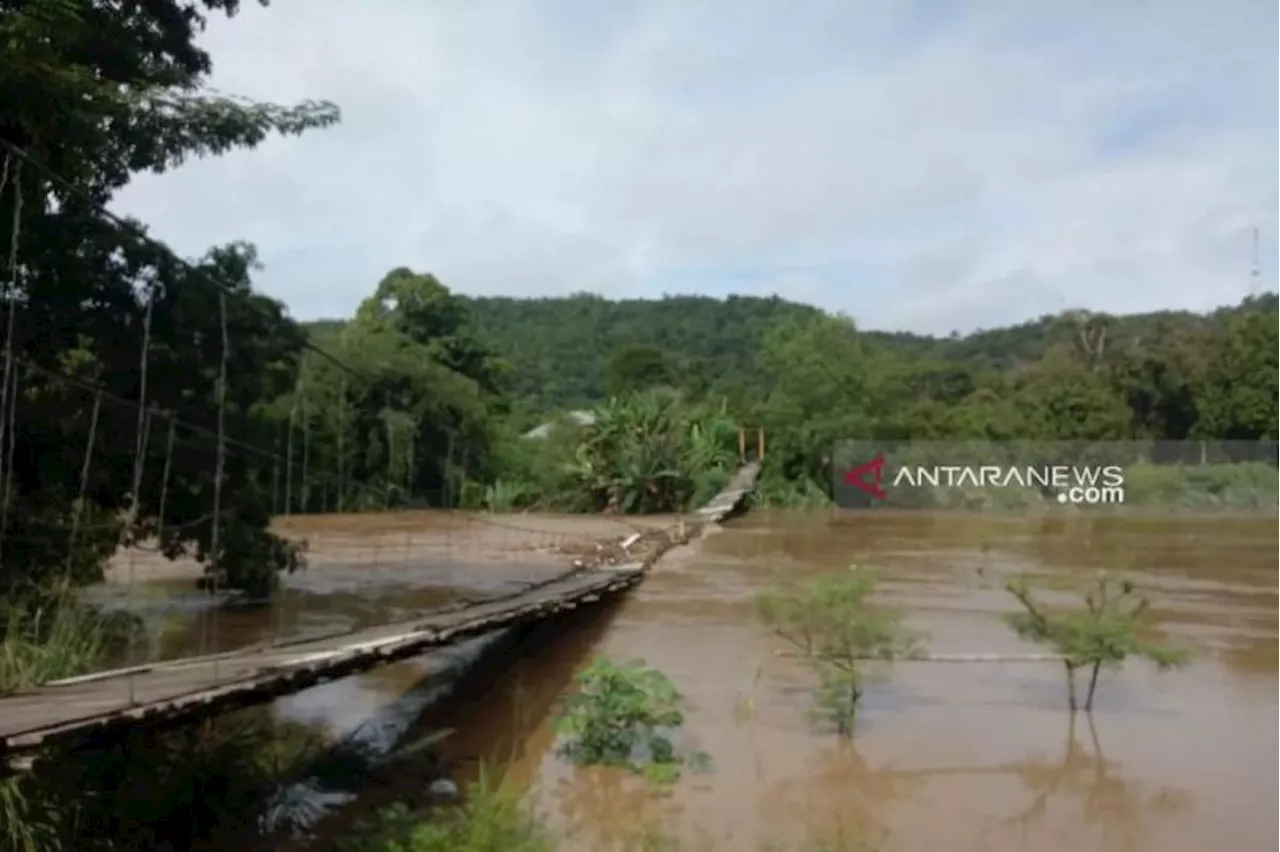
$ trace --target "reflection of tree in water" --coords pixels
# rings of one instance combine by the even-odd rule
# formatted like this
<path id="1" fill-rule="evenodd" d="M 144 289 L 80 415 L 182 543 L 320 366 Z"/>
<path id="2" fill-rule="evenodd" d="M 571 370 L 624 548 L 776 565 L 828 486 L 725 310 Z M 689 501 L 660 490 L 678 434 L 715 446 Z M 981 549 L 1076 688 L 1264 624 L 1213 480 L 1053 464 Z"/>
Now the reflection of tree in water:
<path id="1" fill-rule="evenodd" d="M 590 766 L 580 768 L 558 783 L 554 798 L 558 802 L 560 814 L 572 837 L 587 840 L 586 847 L 595 850 L 622 848 L 647 827 L 672 826 L 678 824 L 685 808 L 666 797 L 656 794 L 655 789 L 634 773 L 618 767 Z"/>
<path id="2" fill-rule="evenodd" d="M 778 826 L 802 826 L 819 836 L 837 829 L 861 838 L 874 839 L 885 833 L 883 818 L 889 804 L 904 798 L 927 779 L 923 776 L 886 767 L 871 767 L 858 751 L 854 742 L 841 742 L 821 752 L 809 765 L 809 770 L 804 777 L 786 779 L 769 786 L 760 799 L 760 810 L 766 823 Z"/>
<path id="3" fill-rule="evenodd" d="M 949 776 L 1005 775 L 1017 777 L 1034 798 L 1023 809 L 993 824 L 982 840 L 996 840 L 988 835 L 1013 828 L 1020 832 L 1022 848 L 1035 849 L 1041 844 L 1031 842 L 1034 831 L 1053 805 L 1065 806 L 1077 799 L 1083 810 L 1077 822 L 1094 835 L 1088 848 L 1138 849 L 1151 820 L 1188 807 L 1190 794 L 1166 785 L 1147 785 L 1119 774 L 1119 765 L 1105 758 L 1092 717 L 1086 715 L 1090 749 L 1082 748 L 1074 713 L 1068 727 L 1065 752 L 1060 760 L 1034 759 L 990 766 L 944 766 L 907 769 L 868 766 L 851 742 L 823 753 L 807 777 L 784 780 L 770 787 L 759 805 L 768 822 L 777 825 L 803 825 L 819 831 L 830 826 L 821 821 L 839 817 L 839 826 L 869 840 L 886 835 L 885 815 L 889 805 L 907 798 L 922 783 Z M 1008 841 L 992 843 L 992 848 L 1007 848 Z"/>
<path id="4" fill-rule="evenodd" d="M 1092 752 L 1082 750 L 1077 733 L 1077 714 L 1071 714 L 1063 757 L 1056 764 L 1044 759 L 1024 761 L 1012 769 L 1034 797 L 1025 808 L 1000 822 L 998 827 L 1018 827 L 1024 847 L 1031 848 L 1031 829 L 1046 817 L 1051 801 L 1078 797 L 1082 806 L 1082 824 L 1097 830 L 1092 848 L 1139 848 L 1149 817 L 1164 815 L 1186 808 L 1191 800 L 1186 792 L 1162 784 L 1146 790 L 1142 783 L 1119 776 L 1117 764 L 1106 760 L 1092 715 L 1085 715 Z"/>

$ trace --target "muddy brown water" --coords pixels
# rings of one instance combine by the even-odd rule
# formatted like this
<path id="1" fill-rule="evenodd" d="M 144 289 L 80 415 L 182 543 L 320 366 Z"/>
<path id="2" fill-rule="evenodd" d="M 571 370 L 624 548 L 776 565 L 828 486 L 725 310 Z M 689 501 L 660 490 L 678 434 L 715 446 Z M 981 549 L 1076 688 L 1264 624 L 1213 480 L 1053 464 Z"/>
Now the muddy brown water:
<path id="1" fill-rule="evenodd" d="M 276 712 L 343 732 L 364 731 L 387 743 L 444 727 L 455 729 L 442 748 L 458 767 L 495 757 L 581 849 L 593 849 L 646 821 L 735 851 L 837 830 L 884 842 L 890 850 L 1135 850 L 1271 850 L 1277 847 L 1277 555 L 1276 518 L 1007 518 L 870 513 L 849 517 L 758 512 L 715 530 L 694 546 L 672 552 L 626 601 L 485 649 L 479 644 L 309 690 L 277 704 Z M 809 724 L 811 678 L 755 618 L 754 599 L 776 570 L 803 577 L 857 563 L 879 567 L 884 599 L 906 611 L 910 625 L 926 630 L 937 653 L 1028 651 L 997 619 L 1012 608 L 1000 581 L 1021 572 L 1063 591 L 1087 583 L 1100 568 L 1125 569 L 1150 594 L 1158 630 L 1196 652 L 1185 671 L 1159 674 L 1142 663 L 1103 676 L 1092 718 L 1069 718 L 1061 667 L 1037 663 L 963 664 L 902 663 L 869 690 L 855 742 L 846 746 Z M 667 799 L 653 800 L 614 773 L 570 770 L 553 755 L 552 704 L 568 688 L 572 671 L 598 653 L 645 660 L 670 675 L 693 705 L 680 741 L 712 755 L 713 772 L 684 778 Z M 358 596 L 369 618 L 421 602 L 413 582 L 455 596 L 460 588 L 493 588 L 559 569 L 565 559 L 528 532 L 502 546 L 476 545 L 467 561 L 436 542 L 438 561 L 423 558 L 387 583 L 342 558 L 310 573 L 312 603 Z M 319 823 L 317 848 L 327 848 L 370 806 L 421 790 L 384 788 Z M 560 549 L 591 535 L 626 535 L 609 521 L 562 519 L 537 527 Z M 404 534 L 382 519 L 306 520 L 356 544 Z M 275 613 L 256 609 L 237 630 L 238 642 L 267 631 Z M 432 675 L 478 658 L 481 663 L 450 683 L 446 700 Z"/>

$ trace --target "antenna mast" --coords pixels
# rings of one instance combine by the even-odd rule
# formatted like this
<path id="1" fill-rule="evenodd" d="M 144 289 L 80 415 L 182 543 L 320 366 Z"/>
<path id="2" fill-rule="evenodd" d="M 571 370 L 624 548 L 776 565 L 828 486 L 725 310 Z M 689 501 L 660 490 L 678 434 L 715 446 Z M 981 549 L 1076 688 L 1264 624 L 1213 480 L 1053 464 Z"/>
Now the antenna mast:
<path id="1" fill-rule="evenodd" d="M 1259 228 L 1255 226 L 1252 233 L 1253 237 L 1253 247 L 1252 264 L 1250 276 L 1250 297 L 1257 297 L 1260 293 L 1261 274 L 1260 267 L 1260 239 Z"/>

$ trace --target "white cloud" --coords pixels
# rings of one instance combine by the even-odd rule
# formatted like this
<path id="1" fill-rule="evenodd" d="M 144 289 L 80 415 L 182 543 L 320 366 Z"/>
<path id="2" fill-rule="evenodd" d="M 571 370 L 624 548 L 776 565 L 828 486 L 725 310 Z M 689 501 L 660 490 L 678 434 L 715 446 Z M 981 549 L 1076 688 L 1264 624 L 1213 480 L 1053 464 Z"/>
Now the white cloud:
<path id="1" fill-rule="evenodd" d="M 331 98 L 345 109 L 343 126 L 137 180 L 116 202 L 187 254 L 235 237 L 257 242 L 268 267 L 260 282 L 302 318 L 349 313 L 388 268 L 405 265 L 434 273 L 455 289 L 478 294 L 547 295 L 586 289 L 622 297 L 682 291 L 779 293 L 852 314 L 867 325 L 939 332 L 1000 324 L 1072 305 L 1114 310 L 1210 306 L 1247 293 L 1251 227 L 1264 230 L 1264 280 L 1274 282 L 1277 214 L 1276 5 L 1254 0 L 1222 6 L 1184 0 L 1113 3 L 774 2 L 606 4 L 564 0 L 483 3 L 308 0 L 212 22 L 204 42 L 215 59 L 215 86 L 268 100 Z"/>

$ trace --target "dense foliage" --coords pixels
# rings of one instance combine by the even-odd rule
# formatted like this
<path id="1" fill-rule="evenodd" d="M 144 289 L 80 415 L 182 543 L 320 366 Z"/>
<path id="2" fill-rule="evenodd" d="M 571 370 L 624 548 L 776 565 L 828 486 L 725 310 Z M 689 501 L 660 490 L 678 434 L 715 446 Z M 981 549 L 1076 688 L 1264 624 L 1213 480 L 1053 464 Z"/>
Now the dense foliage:
<path id="1" fill-rule="evenodd" d="M 207 12 L 235 12 L 236 0 L 112 4 L 66 0 L 11 0 L 0 5 L 0 222 L 0 257 L 7 259 L 3 399 L 3 539 L 0 543 L 0 588 L 9 593 L 59 577 L 75 583 L 93 579 L 122 536 L 150 537 L 171 555 L 188 548 L 213 559 L 222 582 L 247 587 L 267 587 L 277 568 L 296 567 L 296 553 L 264 532 L 270 511 L 254 469 L 241 454 L 224 460 L 220 487 L 215 487 L 215 447 L 183 430 L 165 483 L 160 483 L 167 428 L 175 418 L 208 428 L 224 410 L 224 428 L 242 441 L 264 439 L 257 406 L 287 390 L 304 337 L 278 304 L 253 293 L 248 282 L 255 255 L 247 245 L 215 249 L 197 263 L 185 264 L 143 236 L 140 224 L 113 222 L 97 212 L 138 171 L 164 171 L 190 158 L 258 144 L 270 133 L 297 133 L 337 121 L 337 108 L 323 102 L 287 107 L 234 100 L 201 90 L 211 59 L 193 43 Z M 118 402 L 141 399 L 143 345 L 150 351 L 145 406 L 158 413 L 141 427 L 137 407 Z M 160 434 L 143 452 L 132 438 L 149 424 Z M 226 354 L 226 373 L 236 381 L 220 382 L 223 335 L 237 342 Z M 134 460 L 141 454 L 148 460 L 136 485 Z M 215 491 L 219 491 L 218 525 L 211 520 Z"/>

